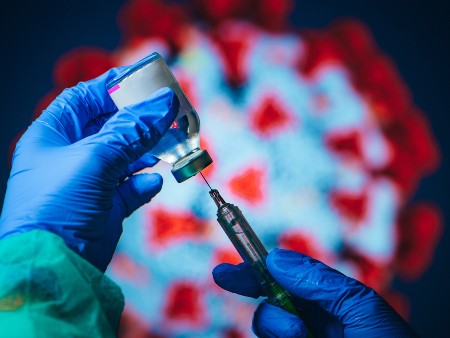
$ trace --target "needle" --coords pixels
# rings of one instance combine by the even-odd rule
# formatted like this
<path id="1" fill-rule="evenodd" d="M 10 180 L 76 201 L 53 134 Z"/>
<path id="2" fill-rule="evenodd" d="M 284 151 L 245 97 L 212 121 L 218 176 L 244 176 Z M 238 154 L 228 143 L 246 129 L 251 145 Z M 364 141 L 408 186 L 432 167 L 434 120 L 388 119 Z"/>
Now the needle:
<path id="1" fill-rule="evenodd" d="M 212 191 L 213 190 L 209 184 L 206 179 L 200 171 L 200 174 L 203 178 L 210 189 Z"/>

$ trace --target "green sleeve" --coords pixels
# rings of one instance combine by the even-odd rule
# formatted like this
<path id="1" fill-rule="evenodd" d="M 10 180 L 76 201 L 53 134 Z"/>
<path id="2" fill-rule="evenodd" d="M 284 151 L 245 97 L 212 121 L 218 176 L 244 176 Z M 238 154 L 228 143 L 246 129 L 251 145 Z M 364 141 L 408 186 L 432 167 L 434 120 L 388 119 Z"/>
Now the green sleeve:
<path id="1" fill-rule="evenodd" d="M 112 337 L 116 335 L 124 303 L 123 295 L 119 287 L 101 272 L 66 246 L 62 238 L 52 233 L 40 230 L 35 230 L 12 236 L 0 241 L 0 337 Z"/>

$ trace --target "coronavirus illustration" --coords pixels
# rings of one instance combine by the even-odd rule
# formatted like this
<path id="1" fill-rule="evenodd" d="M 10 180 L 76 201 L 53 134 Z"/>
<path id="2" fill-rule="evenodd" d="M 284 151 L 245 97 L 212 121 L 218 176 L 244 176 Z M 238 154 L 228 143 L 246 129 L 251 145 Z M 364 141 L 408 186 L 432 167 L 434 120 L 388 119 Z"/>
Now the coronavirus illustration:
<path id="1" fill-rule="evenodd" d="M 394 276 L 410 281 L 419 278 L 429 266 L 442 231 L 442 220 L 438 209 L 430 202 L 410 202 L 422 178 L 435 170 L 439 164 L 439 151 L 424 113 L 415 104 L 411 94 L 391 59 L 378 48 L 369 30 L 362 22 L 352 19 L 338 20 L 321 29 L 299 29 L 287 19 L 295 3 L 291 0 L 195 0 L 180 2 L 149 0 L 128 0 L 118 15 L 123 38 L 116 49 L 109 51 L 93 46 L 76 48 L 61 57 L 54 68 L 54 88 L 36 107 L 37 115 L 65 88 L 97 76 L 114 66 L 130 65 L 153 52 L 163 55 L 200 118 L 202 148 L 208 150 L 215 162 L 203 172 L 211 185 L 219 189 L 226 200 L 239 205 L 268 251 L 277 247 L 303 252 L 374 288 L 404 317 L 408 318 L 408 300 L 391 287 Z M 122 287 L 126 301 L 119 337 L 251 337 L 251 318 L 258 301 L 226 292 L 214 284 L 210 271 L 222 262 L 239 263 L 241 259 L 216 221 L 214 204 L 208 194 L 208 188 L 198 175 L 180 184 L 173 179 L 168 163 L 161 162 L 147 170 L 159 172 L 164 177 L 164 186 L 160 194 L 125 221 L 123 234 L 107 274 Z"/>

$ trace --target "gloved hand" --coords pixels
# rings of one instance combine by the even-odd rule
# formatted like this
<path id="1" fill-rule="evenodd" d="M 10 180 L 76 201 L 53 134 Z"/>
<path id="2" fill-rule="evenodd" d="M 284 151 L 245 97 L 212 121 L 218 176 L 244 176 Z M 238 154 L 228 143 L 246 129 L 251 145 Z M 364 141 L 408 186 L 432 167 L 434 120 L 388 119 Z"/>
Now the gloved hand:
<path id="1" fill-rule="evenodd" d="M 275 249 L 268 256 L 266 262 L 271 275 L 291 294 L 293 303 L 302 319 L 266 302 L 262 302 L 255 312 L 252 325 L 253 332 L 259 337 L 306 337 L 306 325 L 314 338 L 330 337 L 418 337 L 412 329 L 374 290 L 310 257 L 293 251 L 279 249 Z M 260 289 L 243 263 L 238 265 L 222 264 L 213 269 L 213 278 L 218 285 L 231 292 L 255 298 L 262 295 Z"/>
<path id="2" fill-rule="evenodd" d="M 119 112 L 107 92 L 104 84 L 126 68 L 121 67 L 112 69 L 101 76 L 88 82 L 80 82 L 77 86 L 64 90 L 32 124 L 17 143 L 0 223 L 0 238 L 35 229 L 47 230 L 61 236 L 70 247 L 102 271 L 106 270 L 122 232 L 122 221 L 138 208 L 152 199 L 162 188 L 162 177 L 158 174 L 131 174 L 156 163 L 157 159 L 146 153 L 157 143 L 176 117 L 179 105 L 178 99 L 171 89 L 165 87 L 144 102 L 126 107 Z"/>

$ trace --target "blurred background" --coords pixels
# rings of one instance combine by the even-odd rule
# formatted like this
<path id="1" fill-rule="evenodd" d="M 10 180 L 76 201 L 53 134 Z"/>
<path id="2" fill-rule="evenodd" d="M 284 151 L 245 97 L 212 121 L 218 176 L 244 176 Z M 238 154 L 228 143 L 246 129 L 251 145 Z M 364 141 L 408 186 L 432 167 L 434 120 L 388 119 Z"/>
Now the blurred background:
<path id="1" fill-rule="evenodd" d="M 4 196 L 9 170 L 10 145 L 38 113 L 64 88 L 97 75 L 112 66 L 131 63 L 155 50 L 164 55 L 199 112 L 205 136 L 204 146 L 214 154 L 215 166 L 208 174 L 210 181 L 243 208 L 268 248 L 279 246 L 305 252 L 376 288 L 412 325 L 422 337 L 444 337 L 450 334 L 447 305 L 450 301 L 450 235 L 445 223 L 449 218 L 448 131 L 449 121 L 447 104 L 450 54 L 450 5 L 445 1 L 412 0 L 406 5 L 391 1 L 364 2 L 356 1 L 260 1 L 258 6 L 245 6 L 252 1 L 80 1 L 74 2 L 42 1 L 38 3 L 10 2 L 5 7 L 6 19 L 2 21 L 2 110 L 0 161 L 0 192 Z M 120 243 L 118 254 L 108 273 L 121 285 L 129 302 L 122 326 L 121 336 L 212 336 L 243 337 L 247 335 L 255 302 L 238 300 L 215 289 L 206 276 L 214 265 L 223 261 L 239 261 L 220 234 L 211 230 L 214 213 L 198 191 L 205 188 L 197 181 L 178 186 L 165 176 L 165 191 L 153 206 L 142 210 L 129 220 L 130 230 Z M 314 160 L 303 181 L 287 168 L 297 168 L 306 163 L 285 160 L 297 145 Z M 318 211 L 321 226 L 312 231 L 310 221 L 319 218 L 312 212 L 303 218 L 286 209 L 280 219 L 274 206 L 282 197 L 284 205 Z M 170 256 L 185 257 L 192 269 L 171 274 Z M 223 144 L 232 131 L 239 142 L 242 160 L 231 147 Z M 205 266 L 188 260 L 194 255 L 211 258 Z M 189 275 L 205 279 L 202 289 L 190 282 Z M 281 154 L 280 169 L 272 166 L 273 154 Z M 230 314 L 239 306 L 242 322 Z M 232 119 L 234 130 L 221 128 Z M 169 168 L 163 164 L 157 170 L 168 172 Z M 229 320 L 216 320 L 225 313 Z M 250 121 L 242 122 L 248 114 Z"/>

